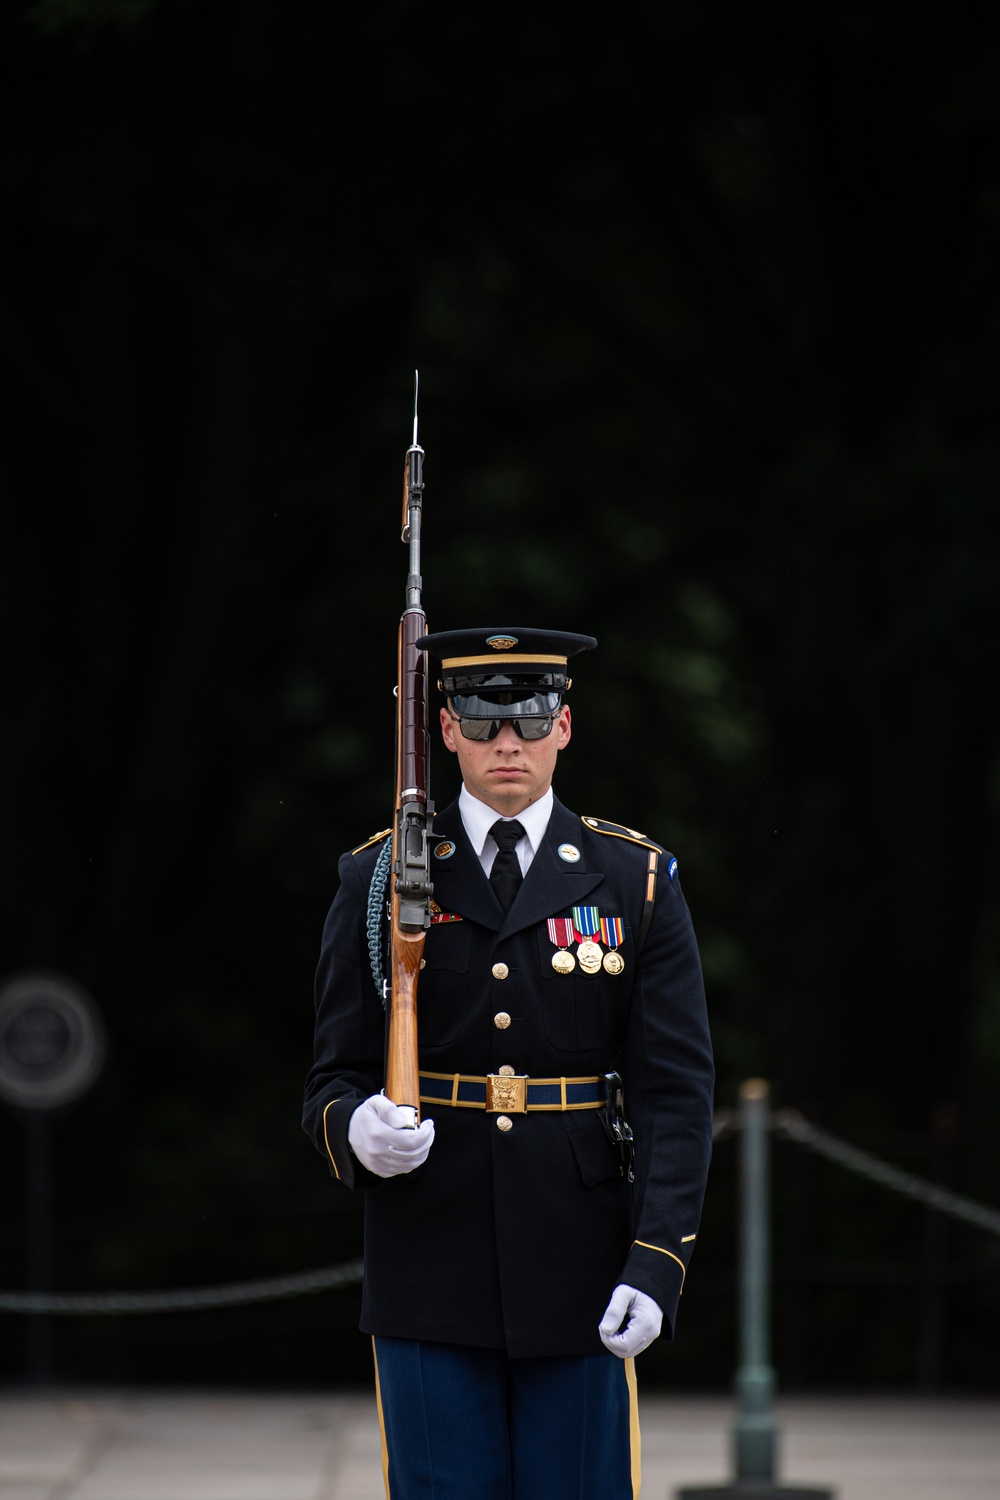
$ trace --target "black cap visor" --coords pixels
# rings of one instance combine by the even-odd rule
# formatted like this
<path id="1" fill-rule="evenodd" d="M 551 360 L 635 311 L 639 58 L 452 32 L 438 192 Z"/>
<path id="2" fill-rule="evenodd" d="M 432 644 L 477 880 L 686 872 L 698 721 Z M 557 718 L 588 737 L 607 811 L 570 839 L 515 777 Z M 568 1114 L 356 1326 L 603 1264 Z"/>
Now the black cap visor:
<path id="1" fill-rule="evenodd" d="M 452 694 L 450 699 L 454 713 L 462 718 L 475 719 L 544 718 L 552 716 L 559 712 L 562 694 L 558 691 L 540 692 L 523 687 L 511 687 L 505 690 L 476 694 Z"/>

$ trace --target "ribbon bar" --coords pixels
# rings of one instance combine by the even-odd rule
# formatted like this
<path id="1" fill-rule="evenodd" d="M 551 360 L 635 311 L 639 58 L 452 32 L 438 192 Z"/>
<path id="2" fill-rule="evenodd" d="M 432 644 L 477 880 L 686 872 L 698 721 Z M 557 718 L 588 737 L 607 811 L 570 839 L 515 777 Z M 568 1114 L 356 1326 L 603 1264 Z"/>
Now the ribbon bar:
<path id="1" fill-rule="evenodd" d="M 600 918 L 600 929 L 602 940 L 609 949 L 616 949 L 624 942 L 624 926 L 623 919 L 616 917 Z"/>
<path id="2" fill-rule="evenodd" d="M 547 922 L 548 935 L 553 944 L 560 948 L 566 948 L 574 941 L 573 922 L 568 918 L 549 918 Z"/>
<path id="3" fill-rule="evenodd" d="M 600 920 L 598 908 L 594 906 L 574 906 L 572 910 L 573 922 L 577 941 L 581 941 L 586 938 L 593 938 L 599 930 Z"/>

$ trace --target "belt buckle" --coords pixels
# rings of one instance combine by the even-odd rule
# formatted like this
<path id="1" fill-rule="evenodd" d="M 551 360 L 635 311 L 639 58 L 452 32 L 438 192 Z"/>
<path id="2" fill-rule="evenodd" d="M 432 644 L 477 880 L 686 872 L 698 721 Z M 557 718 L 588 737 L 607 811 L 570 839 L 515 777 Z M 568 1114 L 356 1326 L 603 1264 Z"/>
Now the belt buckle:
<path id="1" fill-rule="evenodd" d="M 486 1076 L 486 1112 L 491 1113 L 527 1113 L 527 1075 L 512 1075 L 490 1074 Z"/>

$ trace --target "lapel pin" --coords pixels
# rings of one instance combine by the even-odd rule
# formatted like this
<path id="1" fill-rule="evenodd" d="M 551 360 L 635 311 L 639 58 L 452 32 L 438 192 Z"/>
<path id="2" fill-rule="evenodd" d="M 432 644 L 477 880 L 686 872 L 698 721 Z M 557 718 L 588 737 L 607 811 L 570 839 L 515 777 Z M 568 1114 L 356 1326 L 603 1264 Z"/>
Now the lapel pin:
<path id="1" fill-rule="evenodd" d="M 580 851 L 573 845 L 569 843 L 564 843 L 558 847 L 557 853 L 562 860 L 568 863 L 574 863 L 580 860 Z"/>
<path id="2" fill-rule="evenodd" d="M 454 843 L 447 840 L 437 844 L 434 850 L 434 856 L 438 859 L 446 859 L 452 856 L 456 847 Z"/>

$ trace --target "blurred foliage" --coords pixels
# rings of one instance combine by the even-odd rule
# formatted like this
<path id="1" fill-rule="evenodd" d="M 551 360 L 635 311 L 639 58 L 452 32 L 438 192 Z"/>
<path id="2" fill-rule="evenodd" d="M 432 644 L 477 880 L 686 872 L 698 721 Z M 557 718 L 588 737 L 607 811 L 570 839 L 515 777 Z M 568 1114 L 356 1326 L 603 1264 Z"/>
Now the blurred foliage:
<path id="1" fill-rule="evenodd" d="M 114 1049 L 99 1089 L 55 1126 L 61 1286 L 183 1284 L 287 1270 L 357 1253 L 358 1205 L 329 1185 L 295 1123 L 310 1044 L 310 971 L 340 852 L 389 821 L 395 629 L 406 571 L 397 525 L 413 366 L 420 365 L 427 491 L 425 587 L 431 625 L 549 623 L 599 636 L 573 687 L 574 735 L 557 787 L 567 805 L 644 828 L 676 850 L 703 946 L 725 1102 L 750 1072 L 824 1123 L 924 1160 L 933 1108 L 956 1100 L 965 1140 L 954 1181 L 997 1203 L 1000 1187 L 979 1142 L 998 1122 L 998 544 L 998 44 L 994 19 L 963 3 L 926 19 L 873 0 L 839 7 L 625 2 L 613 16 L 514 3 L 502 13 L 384 0 L 350 12 L 308 0 L 35 0 L 3 12 L 6 378 L 2 602 L 7 714 L 0 746 L 5 974 L 37 964 L 74 973 L 99 997 Z M 109 1378 L 251 1378 L 331 1378 L 360 1370 L 353 1294 L 160 1328 L 61 1332 L 63 1368 Z M 788 1347 L 796 1379 L 910 1378 L 906 1291 L 888 1323 L 869 1318 L 871 1292 L 826 1284 L 815 1292 L 813 1358 Z M 732 1200 L 721 1168 L 690 1293 L 692 1338 L 655 1356 L 657 1378 L 721 1380 L 731 1357 Z M 834 1212 L 781 1218 L 797 1265 L 833 1255 L 862 1223 L 876 1257 L 906 1259 L 906 1213 L 843 1185 Z M 975 1277 L 962 1285 L 942 1378 L 981 1380 L 999 1312 Z M 19 1122 L 2 1117 L 6 1201 L 21 1198 Z M 16 1216 L 0 1226 L 0 1281 L 22 1280 Z M 441 754 L 433 768 L 439 806 L 457 789 Z M 859 1331 L 849 1354 L 835 1334 L 849 1315 Z"/>

